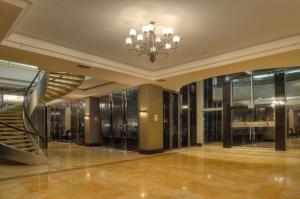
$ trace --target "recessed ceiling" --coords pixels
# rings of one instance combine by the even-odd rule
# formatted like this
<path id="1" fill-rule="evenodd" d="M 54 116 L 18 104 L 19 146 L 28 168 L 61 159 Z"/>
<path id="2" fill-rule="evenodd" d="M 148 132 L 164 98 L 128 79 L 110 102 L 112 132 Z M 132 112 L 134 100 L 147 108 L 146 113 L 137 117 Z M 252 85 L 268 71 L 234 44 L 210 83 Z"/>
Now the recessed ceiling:
<path id="1" fill-rule="evenodd" d="M 16 33 L 77 50 L 153 71 L 170 67 L 244 48 L 263 43 L 299 34 L 300 30 L 299 22 L 300 18 L 300 0 L 285 1 L 281 0 L 254 0 L 250 1 L 232 0 L 221 1 L 191 0 L 154 0 L 150 1 L 142 0 L 116 0 L 112 1 L 102 0 L 91 0 L 87 1 L 77 0 L 40 0 L 34 2 L 19 22 L 15 28 Z M 179 48 L 170 54 L 169 58 L 160 55 L 155 63 L 150 63 L 146 57 L 138 57 L 133 53 L 128 52 L 124 42 L 130 28 L 140 29 L 151 20 L 157 21 L 159 31 L 164 26 L 170 26 L 183 38 Z"/>

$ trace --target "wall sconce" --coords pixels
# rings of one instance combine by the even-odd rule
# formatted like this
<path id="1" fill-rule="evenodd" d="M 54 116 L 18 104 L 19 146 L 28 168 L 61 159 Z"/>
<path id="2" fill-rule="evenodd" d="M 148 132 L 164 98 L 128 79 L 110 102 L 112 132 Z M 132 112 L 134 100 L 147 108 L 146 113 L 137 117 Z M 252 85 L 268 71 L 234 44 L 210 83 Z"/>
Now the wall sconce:
<path id="1" fill-rule="evenodd" d="M 148 113 L 148 110 L 145 108 L 141 108 L 140 111 L 140 116 L 143 117 L 147 117 Z"/>
<path id="2" fill-rule="evenodd" d="M 84 117 L 85 119 L 89 119 L 89 115 L 85 115 Z"/>
<path id="3" fill-rule="evenodd" d="M 182 105 L 182 109 L 188 109 L 190 107 L 187 105 Z"/>

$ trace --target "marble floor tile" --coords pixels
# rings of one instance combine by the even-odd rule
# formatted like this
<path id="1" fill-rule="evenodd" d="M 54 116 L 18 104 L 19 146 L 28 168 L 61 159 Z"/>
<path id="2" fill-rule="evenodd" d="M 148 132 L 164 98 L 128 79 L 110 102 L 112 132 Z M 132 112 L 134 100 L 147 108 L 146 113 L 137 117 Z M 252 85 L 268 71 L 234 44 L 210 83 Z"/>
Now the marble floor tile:
<path id="1" fill-rule="evenodd" d="M 41 171 L 38 167 L 28 166 L 19 170 L 12 179 L 0 178 L 0 198 L 23 198 L 52 199 L 103 198 L 108 199 L 112 198 L 123 199 L 146 198 L 162 199 L 189 198 L 239 199 L 243 198 L 256 199 L 271 199 L 300 198 L 300 150 L 291 150 L 283 152 L 278 152 L 271 149 L 246 147 L 237 147 L 230 149 L 224 149 L 220 146 L 214 146 L 194 147 L 172 151 L 158 155 L 146 156 L 135 153 L 123 153 L 115 150 L 108 152 L 102 149 L 81 147 L 70 145 L 64 145 L 56 144 L 62 148 L 50 149 L 48 154 L 55 154 L 55 160 L 49 160 L 53 164 L 48 167 L 48 171 L 56 171 L 45 173 L 37 173 L 36 168 Z M 1 165 L 10 172 L 22 165 Z M 0 176 L 12 176 L 13 174 L 5 174 L 5 169 L 1 168 Z M 33 175 L 22 176 L 22 171 Z M 61 161 L 61 163 L 54 162 Z"/>

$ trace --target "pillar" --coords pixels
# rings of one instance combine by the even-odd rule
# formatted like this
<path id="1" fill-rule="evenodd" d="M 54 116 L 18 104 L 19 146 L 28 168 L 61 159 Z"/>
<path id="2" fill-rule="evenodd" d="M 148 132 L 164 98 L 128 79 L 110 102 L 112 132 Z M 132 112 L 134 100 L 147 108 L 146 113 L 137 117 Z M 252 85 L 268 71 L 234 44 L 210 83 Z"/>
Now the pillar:
<path id="1" fill-rule="evenodd" d="M 283 72 L 279 72 L 274 75 L 275 96 L 275 150 L 280 150 L 282 151 L 286 150 L 286 116 L 285 95 L 285 73 Z"/>
<path id="2" fill-rule="evenodd" d="M 139 144 L 139 152 L 142 154 L 150 154 L 159 153 L 163 152 L 163 91 L 162 87 L 150 84 L 147 84 L 139 86 Z"/>
<path id="3" fill-rule="evenodd" d="M 85 145 L 88 146 L 99 146 L 100 142 L 100 121 L 99 117 L 100 113 L 99 102 L 100 104 L 100 98 L 98 97 L 90 97 L 86 99 L 85 114 L 84 118 L 85 120 Z"/>
<path id="4" fill-rule="evenodd" d="M 196 100 L 197 98 L 196 105 L 197 109 L 196 111 L 197 117 L 196 115 L 196 120 L 197 126 L 196 124 L 197 129 L 196 134 L 197 134 L 196 138 L 197 138 L 196 142 L 197 141 L 196 145 L 198 146 L 202 146 L 204 143 L 204 135 L 203 110 L 203 81 L 200 81 L 196 83 Z"/>
<path id="5" fill-rule="evenodd" d="M 231 84 L 230 77 L 225 77 L 223 83 L 223 147 L 226 148 L 231 148 L 232 146 L 232 141 L 231 122 Z"/>

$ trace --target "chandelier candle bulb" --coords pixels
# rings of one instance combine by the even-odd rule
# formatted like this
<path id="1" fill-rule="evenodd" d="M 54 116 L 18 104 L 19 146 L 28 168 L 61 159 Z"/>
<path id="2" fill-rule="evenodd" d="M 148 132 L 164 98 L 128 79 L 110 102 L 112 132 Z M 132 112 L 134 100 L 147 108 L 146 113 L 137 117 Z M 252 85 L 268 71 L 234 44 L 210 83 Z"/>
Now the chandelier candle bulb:
<path id="1" fill-rule="evenodd" d="M 144 39 L 143 35 L 139 34 L 137 37 L 138 42 L 139 41 L 142 41 Z"/>
<path id="2" fill-rule="evenodd" d="M 129 45 L 133 44 L 132 43 L 132 39 L 131 38 L 127 38 L 126 40 L 126 44 Z"/>
<path id="3" fill-rule="evenodd" d="M 171 49 L 172 46 L 170 45 L 172 44 L 166 43 L 165 46 L 166 49 Z"/>
<path id="4" fill-rule="evenodd" d="M 136 36 L 136 30 L 135 29 L 131 29 L 130 32 L 130 36 L 132 37 Z"/>
<path id="5" fill-rule="evenodd" d="M 179 36 L 175 36 L 173 37 L 173 41 L 175 44 L 179 43 L 180 39 L 180 37 Z"/>
<path id="6" fill-rule="evenodd" d="M 154 24 L 151 24 L 151 22 L 148 26 L 148 30 L 149 32 L 153 32 L 155 29 L 155 28 Z"/>
<path id="7" fill-rule="evenodd" d="M 151 21 L 149 24 L 142 27 L 142 33 L 140 34 L 137 33 L 136 29 L 130 29 L 129 34 L 131 36 L 126 39 L 126 43 L 128 47 L 129 50 L 135 51 L 138 56 L 145 55 L 149 56 L 149 61 L 151 62 L 155 62 L 158 55 L 164 55 L 168 56 L 170 51 L 170 49 L 174 49 L 178 47 L 178 45 L 177 45 L 180 41 L 180 37 L 177 35 L 173 36 L 173 29 L 169 27 L 165 28 L 163 28 L 162 34 L 156 33 L 156 27 L 155 22 Z"/>

